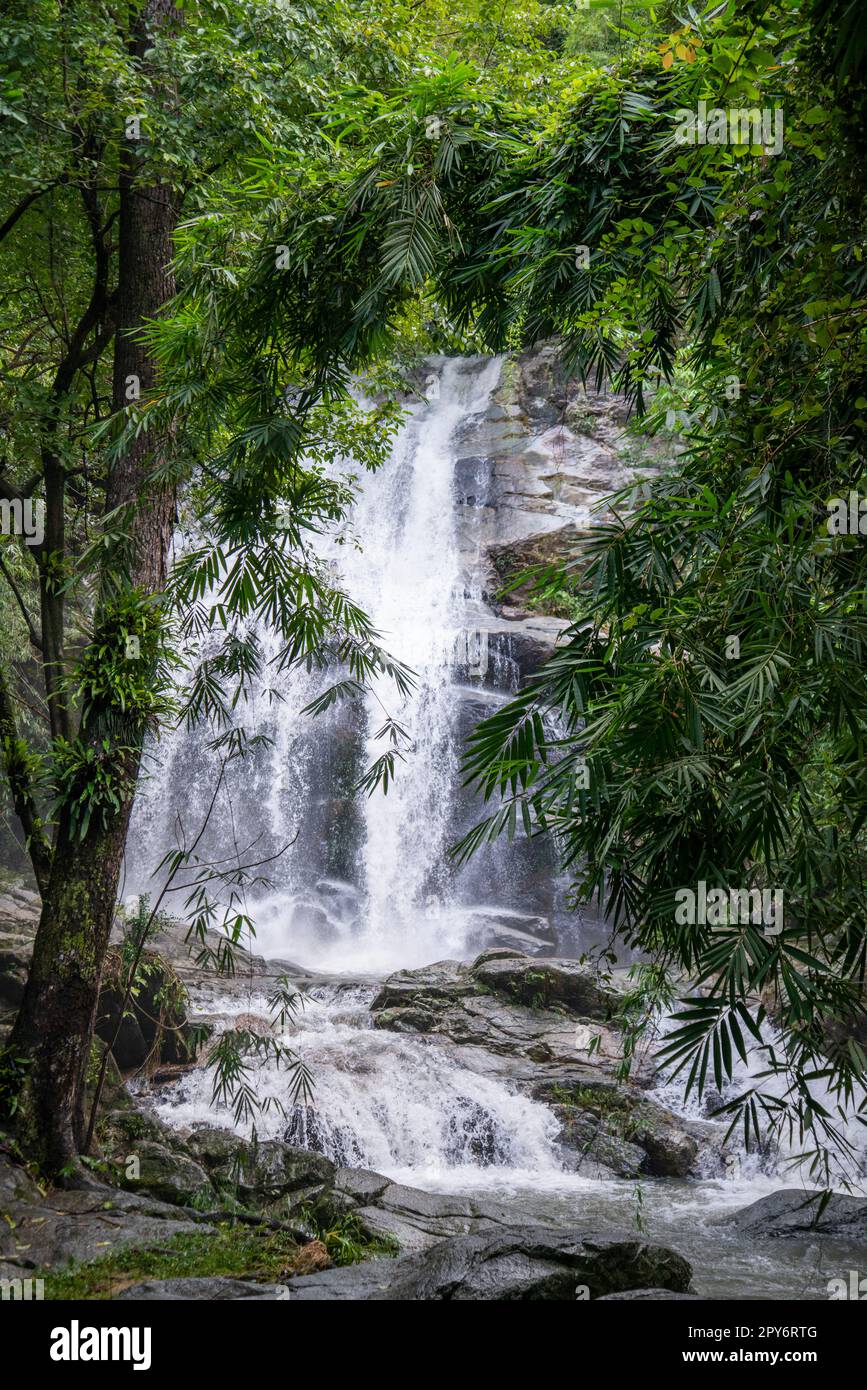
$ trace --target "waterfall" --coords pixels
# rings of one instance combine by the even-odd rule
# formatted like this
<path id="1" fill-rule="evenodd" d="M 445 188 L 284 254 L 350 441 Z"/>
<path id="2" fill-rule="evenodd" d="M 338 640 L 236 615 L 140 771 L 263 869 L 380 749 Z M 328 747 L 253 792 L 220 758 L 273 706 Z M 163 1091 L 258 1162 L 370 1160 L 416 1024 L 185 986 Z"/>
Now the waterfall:
<path id="1" fill-rule="evenodd" d="M 500 378 L 500 359 L 468 364 L 455 358 L 429 379 L 430 405 L 416 414 L 405 433 L 393 468 L 380 489 L 372 478 L 357 509 L 357 531 L 367 539 L 345 566 L 346 585 L 372 616 L 386 646 L 415 670 L 419 687 L 395 712 L 413 747 L 388 795 L 374 794 L 365 800 L 361 875 L 366 895 L 365 961 L 369 969 L 406 964 L 408 951 L 418 964 L 448 954 L 463 954 L 465 943 L 460 914 L 455 912 L 446 852 L 455 832 L 454 795 L 457 788 L 460 753 L 454 682 L 458 640 L 464 627 L 464 600 L 453 491 L 458 428 L 484 410 Z M 383 708 L 394 709 L 394 694 L 388 681 L 380 679 L 368 698 L 368 763 L 381 751 L 373 737 Z"/>
<path id="2" fill-rule="evenodd" d="M 279 856 L 266 870 L 272 886 L 256 889 L 247 905 L 256 926 L 256 950 L 326 971 L 380 972 L 469 955 L 529 929 L 549 951 L 556 939 L 548 917 L 554 872 L 549 848 L 527 842 L 497 846 L 477 864 L 455 871 L 446 854 L 474 809 L 459 784 L 463 738 L 472 722 L 515 689 L 515 665 L 501 653 L 488 657 L 480 520 L 487 462 L 472 455 L 474 440 L 501 382 L 502 358 L 431 359 L 424 397 L 411 405 L 388 464 L 360 481 L 350 535 L 325 536 L 319 553 L 337 569 L 347 591 L 369 614 L 387 650 L 416 673 L 416 689 L 402 700 L 388 677 L 376 679 L 360 709 L 345 704 L 314 718 L 302 710 L 335 677 L 298 668 L 264 680 L 242 712 L 247 729 L 268 735 L 272 745 L 231 768 L 202 848 L 222 857 L 253 842 L 255 857 Z M 173 815 L 180 810 L 189 829 L 208 803 L 220 766 L 201 729 L 169 733 L 152 753 L 151 771 L 138 800 L 127 855 L 126 895 L 149 891 L 149 875 L 172 842 Z M 387 794 L 354 795 L 356 778 L 385 748 L 375 737 L 387 713 L 405 730 L 410 742 Z M 274 637 L 259 633 L 266 656 L 276 654 Z M 466 466 L 478 474 L 477 485 L 466 488 Z M 456 487 L 463 468 L 465 497 Z"/>
<path id="3" fill-rule="evenodd" d="M 437 1040 L 374 1029 L 368 1007 L 374 991 L 360 986 L 341 988 L 325 986 L 306 997 L 304 1008 L 284 1040 L 308 1065 L 316 1083 L 311 1108 L 287 1106 L 287 1072 L 270 1061 L 257 1066 L 256 1092 L 268 1108 L 234 1127 L 249 1135 L 254 1124 L 259 1138 L 280 1138 L 321 1152 L 339 1164 L 371 1168 L 417 1184 L 435 1184 L 445 1178 L 475 1180 L 481 1168 L 513 1182 L 546 1181 L 555 1187 L 562 1178 L 562 1166 L 554 1144 L 559 1126 L 548 1107 L 516 1093 L 504 1080 L 469 1069 L 457 1050 Z M 212 1076 L 207 1069 L 194 1069 L 158 1094 L 156 1112 L 173 1126 L 220 1123 L 232 1127 L 230 1108 L 212 1106 Z M 267 1010 L 264 999 L 245 1000 L 244 1008 Z"/>
<path id="4" fill-rule="evenodd" d="M 367 1168 L 426 1191 L 497 1195 L 538 1220 L 630 1229 L 648 1213 L 655 1232 L 706 1266 L 709 1241 L 723 1296 L 734 1296 L 743 1283 L 742 1246 L 721 1239 L 715 1216 L 806 1176 L 785 1166 L 792 1146 L 747 1156 L 735 1134 L 720 1157 L 725 1120 L 707 1125 L 707 1107 L 684 1101 L 680 1084 L 660 1079 L 648 1096 L 687 1121 L 704 1120 L 701 1180 L 620 1179 L 577 1160 L 557 1107 L 527 1095 L 524 1062 L 435 1034 L 379 1028 L 370 1007 L 381 975 L 450 958 L 468 959 L 494 943 L 537 953 L 573 955 L 607 939 L 608 927 L 565 911 L 551 845 L 544 838 L 501 840 L 457 869 L 446 852 L 478 816 L 480 805 L 461 783 L 460 762 L 467 732 L 518 689 L 528 649 L 550 650 L 552 628 L 494 610 L 489 555 L 561 527 L 586 525 L 592 500 L 626 481 L 614 449 L 579 433 L 566 441 L 543 398 L 525 391 L 516 405 L 501 358 L 430 359 L 422 397 L 412 400 L 388 462 L 360 480 L 348 527 L 318 539 L 318 553 L 372 620 L 386 649 L 415 672 L 416 688 L 402 699 L 389 679 L 378 679 L 360 702 L 338 704 L 316 718 L 303 711 L 336 675 L 297 668 L 264 678 L 243 711 L 243 724 L 271 742 L 230 767 L 201 851 L 217 859 L 250 845 L 272 881 L 249 891 L 246 907 L 256 925 L 254 952 L 302 967 L 287 972 L 307 990 L 304 1007 L 279 1040 L 308 1067 L 314 1089 L 308 1105 L 293 1105 L 288 1071 L 273 1056 L 254 1060 L 251 1080 L 262 1109 L 244 1119 L 214 1099 L 212 1068 L 199 1064 L 152 1088 L 148 1102 L 171 1127 L 223 1126 L 317 1150 L 340 1165 Z M 150 891 L 151 873 L 169 847 L 176 812 L 193 833 L 218 781 L 219 761 L 203 730 L 175 730 L 150 751 L 150 776 L 141 789 L 128 845 L 126 893 Z M 247 990 L 196 981 L 191 1004 L 221 1032 L 238 1012 L 268 1027 L 269 1006 L 259 974 Z M 354 789 L 365 768 L 385 749 L 375 736 L 388 715 L 406 731 L 408 744 L 387 794 L 359 795 Z M 785 1253 L 763 1267 L 780 1296 L 802 1296 L 803 1272 Z M 762 1065 L 756 1056 L 725 1091 L 733 1095 Z M 266 660 L 279 650 L 272 634 L 260 631 Z"/>

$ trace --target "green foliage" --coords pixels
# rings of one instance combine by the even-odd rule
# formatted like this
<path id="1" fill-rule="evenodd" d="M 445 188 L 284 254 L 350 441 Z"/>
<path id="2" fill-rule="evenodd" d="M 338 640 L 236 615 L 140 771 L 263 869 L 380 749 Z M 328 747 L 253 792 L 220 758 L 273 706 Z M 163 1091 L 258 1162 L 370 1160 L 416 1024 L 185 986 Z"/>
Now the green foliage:
<path id="1" fill-rule="evenodd" d="M 170 677 L 174 661 L 167 648 L 164 621 L 159 604 L 132 590 L 113 595 L 100 609 L 93 633 L 82 653 L 75 676 L 75 700 L 88 724 L 87 732 L 70 739 L 60 736 L 53 741 L 50 781 L 55 793 L 53 815 L 62 809 L 68 814 L 71 837 L 83 839 L 93 820 L 106 826 L 119 810 L 136 778 L 136 746 L 128 741 L 134 733 L 152 727 L 172 709 Z M 114 733 L 122 729 L 120 743 Z"/>
<path id="2" fill-rule="evenodd" d="M 0 1119 L 6 1123 L 14 1121 L 25 1076 L 28 1061 L 5 1044 L 0 1050 Z"/>
<path id="3" fill-rule="evenodd" d="M 107 736 L 96 743 L 85 743 L 79 740 L 70 741 L 60 737 L 54 743 L 52 772 L 57 794 L 54 813 L 63 808 L 68 812 L 71 837 L 80 841 L 87 833 L 92 820 L 105 827 L 120 808 L 123 800 L 134 783 L 134 775 L 122 759 L 132 760 L 135 751 L 132 747 L 118 748 Z"/>
<path id="4" fill-rule="evenodd" d="M 124 418 L 113 419 L 112 350 L 120 253 L 116 232 L 120 175 L 135 141 L 137 177 L 168 184 L 185 225 L 201 229 L 238 205 L 237 191 L 268 150 L 289 149 L 296 161 L 326 159 L 330 145 L 323 118 L 335 83 L 394 80 L 403 60 L 342 0 L 290 5 L 278 0 L 188 0 L 176 20 L 153 34 L 143 64 L 130 37 L 138 6 L 118 17 L 97 0 L 68 5 L 12 0 L 0 18 L 0 145 L 6 177 L 0 221 L 0 418 L 3 496 L 45 497 L 48 532 L 43 546 L 3 544 L 0 613 L 9 619 L 0 653 L 16 703 L 10 769 L 36 798 L 41 815 L 71 806 L 74 836 L 114 815 L 132 784 L 127 772 L 142 732 L 169 716 L 168 649 L 157 633 L 157 608 L 149 616 L 126 589 L 130 509 L 105 516 L 106 483 L 130 439 L 152 436 L 165 418 L 173 456 L 154 458 L 153 487 L 189 483 L 190 521 L 209 522 L 175 576 L 173 594 L 187 619 L 181 641 L 211 624 L 225 629 L 225 648 L 192 677 L 185 713 L 223 723 L 261 662 L 253 640 L 237 629 L 256 614 L 273 621 L 284 640 L 283 661 L 348 659 L 353 680 L 396 667 L 380 650 L 365 618 L 307 552 L 312 531 L 340 525 L 352 496 L 351 481 L 328 476 L 337 457 L 350 454 L 371 468 L 381 459 L 397 415 L 387 406 L 365 414 L 345 400 L 316 401 L 275 429 L 265 418 L 292 370 L 277 346 L 257 358 L 221 316 L 204 345 L 192 308 L 178 312 L 170 339 L 180 360 L 192 364 L 182 386 L 167 391 L 167 417 L 155 401 L 132 403 Z M 232 228 L 239 249 L 258 245 L 263 210 L 253 203 Z M 52 738 L 54 781 L 29 762 Z M 96 710 L 100 736 L 80 746 L 75 729 Z M 207 585 L 225 582 L 209 607 L 198 588 L 207 567 Z M 95 633 L 87 637 L 97 593 L 106 602 Z M 213 283 L 233 284 L 231 265 L 214 269 Z M 126 637 L 141 639 L 141 657 L 126 658 Z M 205 294 L 186 301 L 207 315 L 213 303 Z M 182 238 L 177 276 L 183 290 L 187 273 Z M 255 386 L 231 405 L 238 379 Z M 199 241 L 195 269 L 200 272 L 206 247 Z M 133 507 L 147 505 L 151 479 Z M 233 450 L 230 431 L 238 428 L 244 437 Z M 27 639 L 41 670 L 27 660 Z"/>
<path id="5" fill-rule="evenodd" d="M 386 673 L 404 694 L 413 680 L 307 544 L 324 531 L 346 538 L 357 469 L 380 466 L 400 419 L 400 366 L 436 343 L 506 349 L 556 335 L 576 376 L 613 384 L 636 406 L 636 440 L 663 430 L 673 409 L 682 446 L 667 471 L 616 498 L 612 523 L 595 529 L 580 566 L 541 577 L 533 602 L 561 606 L 572 622 L 569 641 L 517 699 L 477 729 L 465 771 L 495 808 L 458 848 L 465 855 L 501 833 L 553 833 L 581 901 L 605 893 L 616 928 L 652 962 L 630 997 L 631 1035 L 669 1003 L 673 972 L 694 981 L 667 1041 L 667 1056 L 699 1094 L 724 1087 L 751 1048 L 765 1074 L 727 1106 L 751 1142 L 765 1125 L 797 1135 L 822 1179 L 830 1177 L 828 1144 L 862 1103 L 867 1062 L 858 1035 L 865 979 L 865 551 L 860 537 L 828 534 L 828 501 L 865 487 L 864 51 L 848 0 L 792 0 L 619 10 L 613 31 L 555 4 L 491 13 L 486 5 L 315 5 L 190 1 L 177 34 L 154 36 L 151 62 L 182 98 L 167 114 L 103 4 L 5 7 L 2 141 L 10 188 L 0 332 L 0 410 L 15 487 L 35 489 L 62 475 L 62 522 L 53 541 L 4 576 L 35 650 L 31 602 L 65 599 L 63 641 L 43 622 L 45 681 L 75 653 L 71 691 L 103 720 L 96 737 L 81 742 L 70 727 L 54 738 L 53 790 L 77 834 L 118 811 L 135 757 L 120 724 L 141 731 L 168 713 L 168 654 L 158 614 L 121 592 L 87 641 L 88 571 L 123 553 L 124 517 L 110 517 L 94 542 L 95 498 L 132 437 L 171 435 L 175 446 L 154 462 L 149 487 L 183 486 L 190 537 L 166 595 L 191 670 L 182 716 L 208 722 L 228 758 L 256 745 L 237 713 L 265 664 L 252 627 L 264 618 L 280 640 L 278 661 L 347 668 L 312 714 Z M 146 332 L 161 369 L 158 390 L 110 420 L 108 346 L 118 173 L 125 139 L 118 112 L 140 115 L 144 171 L 169 182 L 182 208 L 173 310 Z M 702 879 L 710 886 L 773 886 L 785 892 L 785 928 L 778 934 L 677 922 L 676 893 Z M 697 106 L 781 110 L 783 145 L 681 143 L 677 131 Z M 262 1041 L 223 1036 L 223 1097 L 254 1105 L 247 1061 Z M 193 864 L 188 903 L 204 954 L 214 870 L 182 844 L 177 862 Z M 242 895 L 256 866 L 238 864 L 220 963 L 249 926 Z M 392 779 L 403 750 L 402 730 L 386 716 L 386 750 L 360 782 L 367 791 Z M 38 770 L 11 729 L 7 758 L 24 773 Z M 143 639 L 142 668 L 120 658 L 127 634 Z M 359 379 L 380 395 L 370 411 L 352 400 Z"/>
<path id="6" fill-rule="evenodd" d="M 256 1090 L 252 1064 L 270 1061 L 287 1071 L 289 1108 L 299 1105 L 310 1105 L 313 1092 L 313 1079 L 308 1067 L 275 1033 L 260 1034 L 245 1028 L 232 1028 L 220 1033 L 208 1059 L 213 1068 L 212 1104 L 216 1107 L 231 1105 L 235 1125 L 254 1121 L 257 1115 L 276 1109 L 283 1116 L 288 1109 L 280 1097 L 270 1096 L 260 1099 Z M 285 977 L 280 977 L 269 1000 L 273 1028 L 285 1031 L 303 1005 L 303 997 Z"/>
<path id="7" fill-rule="evenodd" d="M 288 1231 L 225 1222 L 207 1233 L 175 1235 L 161 1241 L 156 1249 L 121 1248 L 94 1260 L 71 1265 L 67 1270 L 44 1272 L 46 1297 L 53 1300 L 107 1299 L 134 1283 L 155 1279 L 222 1276 L 272 1282 L 283 1280 L 291 1273 L 292 1263 L 299 1249 L 296 1237 Z M 111 1202 L 106 1202 L 106 1211 L 110 1217 Z"/>
<path id="8" fill-rule="evenodd" d="M 168 647 L 161 602 L 129 589 L 113 597 L 101 606 L 91 638 L 81 656 L 77 667 L 75 697 L 84 719 L 96 711 L 108 721 L 114 713 L 125 715 L 134 723 L 147 725 L 170 712 L 171 669 L 176 662 Z"/>
<path id="9" fill-rule="evenodd" d="M 759 1078 L 724 1107 L 750 1143 L 767 1127 L 801 1141 L 819 1180 L 831 1180 L 829 1143 L 846 1150 L 844 1118 L 863 1111 L 864 1053 L 851 1027 L 861 1012 L 865 963 L 864 550 L 857 537 L 828 536 L 828 500 L 862 486 L 864 345 L 863 187 L 853 182 L 843 114 L 803 61 L 804 35 L 780 6 L 743 30 L 729 18 L 694 23 L 704 40 L 692 62 L 662 68 L 650 57 L 623 82 L 601 82 L 571 114 L 547 161 L 528 156 L 502 199 L 498 262 L 509 313 L 531 335 L 560 332 L 569 358 L 582 373 L 610 374 L 643 410 L 678 361 L 691 390 L 685 451 L 671 470 L 614 500 L 615 521 L 592 532 L 580 585 L 564 573 L 562 587 L 580 602 L 568 644 L 510 706 L 479 726 L 472 740 L 466 775 L 502 804 L 462 842 L 462 855 L 502 832 L 553 832 L 574 875 L 577 901 L 604 894 L 615 924 L 629 942 L 694 979 L 697 989 L 679 1008 L 664 1052 L 692 1089 L 721 1088 L 750 1048 L 760 1060 Z M 787 135 L 781 158 L 738 146 L 680 146 L 672 141 L 673 107 L 694 108 L 698 101 L 784 106 Z M 785 891 L 785 928 L 776 936 L 751 924 L 717 928 L 675 921 L 675 893 L 702 880 L 719 887 L 773 885 Z M 568 256 L 575 243 L 592 245 L 590 269 L 574 271 Z M 655 400 L 643 428 L 660 428 L 665 412 Z M 764 1025 L 768 1006 L 782 1035 L 774 1041 Z M 726 635 L 739 638 L 739 658 L 730 660 Z M 849 1040 L 830 1042 L 834 1020 Z"/>
<path id="10" fill-rule="evenodd" d="M 160 603 L 133 590 L 119 590 L 100 607 L 92 635 L 83 650 L 74 676 L 74 700 L 88 729 L 74 738 L 58 737 L 53 742 L 49 784 L 55 792 L 54 816 L 63 809 L 68 815 L 71 836 L 82 840 L 94 819 L 105 825 L 116 815 L 135 780 L 137 768 L 134 735 L 154 727 L 173 710 L 171 673 L 176 661 L 167 645 L 165 621 Z"/>
<path id="11" fill-rule="evenodd" d="M 609 380 L 635 404 L 644 432 L 661 428 L 675 400 L 686 445 L 672 469 L 615 499 L 613 523 L 594 529 L 581 571 L 546 576 L 538 597 L 573 603 L 571 640 L 510 706 L 483 723 L 472 740 L 466 775 L 500 805 L 458 848 L 465 855 L 500 833 L 554 833 L 581 900 L 605 893 L 617 929 L 661 966 L 687 972 L 699 991 L 680 1010 L 667 1049 L 690 1088 L 721 1087 L 752 1046 L 764 1074 L 729 1106 L 750 1142 L 763 1123 L 801 1139 L 818 1178 L 829 1178 L 829 1140 L 846 1147 L 840 1124 L 862 1107 L 865 1055 L 849 1025 L 861 1011 L 864 974 L 864 550 L 857 536 L 831 537 L 825 525 L 829 500 L 863 486 L 865 343 L 864 183 L 855 172 L 864 87 L 819 56 L 800 4 L 792 0 L 736 14 L 732 4 L 689 14 L 654 45 L 623 45 L 620 65 L 580 77 L 562 92 L 556 117 L 493 100 L 469 64 L 452 62 L 415 76 L 397 96 L 352 93 L 355 116 L 334 125 L 343 153 L 360 152 L 320 178 L 318 216 L 283 229 L 289 277 L 279 282 L 262 261 L 248 291 L 270 335 L 290 344 L 309 342 L 313 324 L 297 308 L 331 299 L 337 309 L 316 370 L 323 376 L 387 345 L 402 297 L 431 292 L 452 325 L 477 331 L 494 349 L 557 334 L 567 362 L 583 379 Z M 675 893 L 702 880 L 711 886 L 779 887 L 787 905 L 784 931 L 764 935 L 751 923 L 722 930 L 675 921 Z M 714 108 L 766 108 L 773 121 L 765 143 L 683 143 L 677 133 L 701 101 Z M 768 1005 L 783 1036 L 773 1043 L 764 1025 Z M 851 1033 L 842 1045 L 828 1040 L 834 1024 Z M 431 114 L 439 120 L 439 141 L 425 133 Z M 361 132 L 378 132 L 368 155 Z M 727 636 L 740 642 L 733 665 Z"/>
<path id="12" fill-rule="evenodd" d="M 399 1253 L 399 1243 L 391 1236 L 375 1237 L 365 1230 L 357 1214 L 353 1210 L 335 1215 L 331 1213 L 326 1219 L 315 1205 L 303 1211 L 304 1216 L 317 1232 L 333 1263 L 338 1266 L 354 1264 L 375 1256 L 392 1256 Z"/>

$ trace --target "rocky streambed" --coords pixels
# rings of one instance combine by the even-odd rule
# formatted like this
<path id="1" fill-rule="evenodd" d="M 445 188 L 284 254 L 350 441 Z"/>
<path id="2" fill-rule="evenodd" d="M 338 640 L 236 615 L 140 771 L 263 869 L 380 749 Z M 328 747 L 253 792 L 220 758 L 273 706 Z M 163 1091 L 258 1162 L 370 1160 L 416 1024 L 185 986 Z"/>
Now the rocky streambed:
<path id="1" fill-rule="evenodd" d="M 330 977 L 247 955 L 233 979 L 216 978 L 192 964 L 181 927 L 158 938 L 149 981 L 120 1030 L 109 981 L 99 1027 L 117 1051 L 98 1126 L 98 1150 L 86 1189 L 44 1192 L 20 1165 L 8 1143 L 0 1153 L 0 1278 L 53 1278 L 73 1261 L 91 1295 L 125 1298 L 436 1299 L 552 1299 L 646 1297 L 825 1298 L 830 1282 L 862 1264 L 867 1234 L 867 1200 L 837 1194 L 818 1218 L 802 1187 L 781 1183 L 767 1155 L 764 1173 L 722 1143 L 724 1128 L 707 1118 L 677 1114 L 656 1093 L 652 1057 L 642 1058 L 629 1084 L 615 1076 L 620 1040 L 613 1019 L 622 985 L 575 961 L 533 958 L 509 948 L 488 949 L 471 962 L 447 961 L 380 979 Z M 306 1006 L 283 1038 L 311 1067 L 315 1088 L 309 1104 L 289 1105 L 286 1072 L 271 1063 L 254 1064 L 249 1080 L 260 1097 L 284 1102 L 246 1119 L 214 1101 L 211 1050 L 226 1027 L 262 1033 L 275 1028 L 266 1003 L 276 978 L 285 974 L 306 994 Z M 0 898 L 0 1021 L 9 1022 L 23 986 L 35 922 L 35 898 L 19 888 Z M 55 1284 L 60 1294 L 74 1288 L 67 1273 Z M 194 1056 L 195 1029 L 209 1037 Z"/>

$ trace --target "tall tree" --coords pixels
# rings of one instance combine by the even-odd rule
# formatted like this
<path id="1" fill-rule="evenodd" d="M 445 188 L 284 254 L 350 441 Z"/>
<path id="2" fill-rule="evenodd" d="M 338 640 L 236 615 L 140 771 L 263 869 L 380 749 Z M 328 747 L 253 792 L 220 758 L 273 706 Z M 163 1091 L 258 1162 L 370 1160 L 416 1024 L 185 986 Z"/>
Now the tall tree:
<path id="1" fill-rule="evenodd" d="M 101 0 L 40 0 L 37 16 L 26 3 L 6 6 L 0 25 L 5 50 L 0 86 L 6 119 L 2 130 L 15 200 L 3 222 L 2 421 L 8 444 L 0 493 L 11 504 L 44 499 L 44 536 L 3 540 L 2 577 L 39 665 L 5 651 L 0 684 L 0 736 L 9 792 L 44 901 L 31 970 L 19 1016 L 0 1062 L 0 1094 L 16 1114 L 20 1144 L 48 1173 L 72 1172 L 84 1137 L 84 1087 L 102 968 L 113 920 L 126 833 L 145 739 L 169 712 L 170 614 L 186 601 L 184 618 L 224 625 L 223 660 L 204 663 L 189 691 L 187 713 L 230 718 L 220 683 L 250 680 L 260 658 L 238 630 L 256 612 L 266 612 L 285 638 L 285 660 L 298 659 L 333 635 L 355 678 L 388 666 L 364 617 L 311 562 L 304 543 L 310 528 L 340 519 L 352 489 L 327 479 L 321 459 L 352 440 L 371 466 L 381 457 L 392 417 L 386 411 L 354 427 L 341 403 L 322 406 L 314 392 L 297 409 L 285 392 L 293 367 L 280 353 L 249 361 L 239 340 L 237 369 L 255 376 L 269 412 L 280 402 L 283 424 L 257 431 L 255 410 L 242 449 L 224 456 L 219 392 L 204 400 L 184 385 L 164 404 L 152 328 L 175 293 L 174 238 L 180 215 L 207 225 L 210 210 L 232 202 L 234 183 L 274 140 L 293 142 L 295 160 L 324 142 L 320 114 L 336 74 L 387 73 L 394 62 L 386 46 L 364 40 L 348 8 L 324 0 L 319 10 L 268 0 L 197 0 L 182 7 L 165 0 L 106 6 Z M 205 548 L 188 554 L 167 596 L 167 562 L 179 486 L 193 483 L 191 505 L 200 505 Z M 236 222 L 238 245 L 261 238 L 255 211 Z M 174 378 L 191 376 L 190 335 Z M 217 591 L 211 616 L 201 601 L 209 585 Z M 186 327 L 181 317 L 170 344 L 183 343 Z M 244 731 L 229 729 L 237 752 Z"/>
<path id="2" fill-rule="evenodd" d="M 84 1089 L 103 963 L 113 922 L 121 866 L 143 742 L 154 702 L 137 703 L 123 683 L 102 682 L 95 672 L 84 688 L 86 703 L 76 741 L 74 774 L 101 767 L 107 780 L 102 795 L 111 797 L 111 814 L 92 815 L 83 823 L 80 804 L 68 796 L 58 810 L 50 871 L 25 994 L 8 1046 L 27 1063 L 18 1105 L 20 1141 L 47 1171 L 58 1171 L 73 1162 L 85 1136 Z M 175 509 L 175 489 L 168 482 L 153 486 L 154 462 L 171 442 L 144 432 L 120 454 L 109 473 L 105 495 L 107 513 L 120 518 L 125 537 L 103 559 L 96 629 L 101 644 L 138 643 L 136 682 L 157 689 L 159 653 L 153 637 L 154 611 L 146 602 L 163 591 Z M 119 172 L 117 285 L 114 295 L 113 408 L 122 412 L 131 392 L 149 391 L 155 383 L 155 364 L 140 335 L 144 325 L 158 314 L 174 293 L 172 238 L 178 217 L 175 192 L 164 182 L 153 182 L 141 171 L 134 140 L 129 140 Z M 145 82 L 154 81 L 146 49 L 181 19 L 173 0 L 147 0 L 135 16 L 128 49 Z M 63 486 L 46 469 L 46 544 L 52 553 L 62 552 Z M 48 630 L 58 632 L 56 662 L 59 667 L 62 612 Z M 156 100 L 170 107 L 174 94 L 163 87 Z M 49 686 L 49 705 L 56 692 Z"/>

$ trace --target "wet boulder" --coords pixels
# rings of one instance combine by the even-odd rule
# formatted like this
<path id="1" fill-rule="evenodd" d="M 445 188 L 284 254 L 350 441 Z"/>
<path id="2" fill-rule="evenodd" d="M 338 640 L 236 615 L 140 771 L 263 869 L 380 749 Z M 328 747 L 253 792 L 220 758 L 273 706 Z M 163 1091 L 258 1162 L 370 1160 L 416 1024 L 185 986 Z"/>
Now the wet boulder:
<path id="1" fill-rule="evenodd" d="M 215 1187 L 224 1195 L 234 1195 L 247 1206 L 268 1207 L 276 1203 L 291 1210 L 317 1198 L 333 1181 L 335 1166 L 321 1154 L 275 1140 L 248 1141 L 229 1131 L 202 1127 L 185 1140 L 185 1148 L 205 1170 Z"/>
<path id="2" fill-rule="evenodd" d="M 557 933 L 547 917 L 537 914 L 522 913 L 506 909 L 492 910 L 485 909 L 469 914 L 467 944 L 469 950 L 485 948 L 483 954 L 489 957 L 490 949 L 503 950 L 512 955 L 517 951 L 528 956 L 549 955 L 554 952 L 557 942 Z"/>
<path id="3" fill-rule="evenodd" d="M 131 1191 L 142 1191 L 162 1201 L 178 1205 L 186 1205 L 203 1200 L 208 1205 L 217 1200 L 206 1171 L 189 1156 L 150 1139 L 137 1141 L 129 1154 L 124 1157 L 119 1167 L 120 1185 Z"/>
<path id="4" fill-rule="evenodd" d="M 594 1061 L 603 1066 L 620 1055 L 619 1038 L 615 1025 L 606 1022 L 620 1000 L 619 986 L 601 980 L 594 971 L 572 960 L 538 959 L 509 948 L 492 948 L 481 953 L 471 965 L 446 960 L 420 970 L 402 971 L 387 978 L 371 1006 L 375 1027 L 393 1031 L 434 1033 L 463 1046 L 474 1046 L 502 1056 L 529 1058 L 542 1064 L 577 1062 L 593 1042 Z"/>
<path id="5" fill-rule="evenodd" d="M 287 1286 L 290 1300 L 425 1301 L 565 1301 L 601 1298 L 609 1293 L 646 1288 L 686 1293 L 692 1273 L 689 1264 L 677 1252 L 625 1235 L 602 1235 L 536 1226 L 488 1230 L 444 1240 L 423 1251 L 390 1260 L 379 1260 L 291 1280 Z"/>
<path id="6" fill-rule="evenodd" d="M 591 967 L 572 960 L 539 960 L 520 954 L 492 957 L 487 951 L 472 964 L 471 975 L 482 988 L 527 1007 L 543 1009 L 560 1008 L 583 1018 L 605 1020 L 615 1012 L 622 1002 L 622 991 L 615 985 L 599 976 Z"/>
<path id="7" fill-rule="evenodd" d="M 823 1208 L 820 1199 L 822 1194 L 817 1190 L 785 1189 L 770 1194 L 749 1205 L 721 1218 L 720 1223 L 752 1237 L 798 1237 L 823 1235 L 858 1240 L 867 1240 L 867 1198 L 834 1193 Z"/>
<path id="8" fill-rule="evenodd" d="M 420 1005 L 433 1011 L 447 1006 L 457 998 L 475 993 L 476 987 L 465 966 L 457 961 L 446 960 L 415 970 L 398 971 L 387 978 L 370 1006 L 373 1013 L 392 1008 L 402 1008 L 408 1005 Z"/>
<path id="9" fill-rule="evenodd" d="M 638 1145 L 607 1129 L 598 1117 L 579 1107 L 571 1105 L 555 1105 L 553 1110 L 561 1126 L 558 1142 L 565 1166 L 571 1171 L 579 1172 L 587 1176 L 604 1177 L 637 1178 L 643 1170 L 646 1155 Z"/>
<path id="10" fill-rule="evenodd" d="M 618 1176 L 629 1177 L 641 1173 L 651 1176 L 681 1178 L 695 1175 L 703 1150 L 703 1126 L 690 1124 L 632 1086 L 607 1079 L 569 1085 L 555 1080 L 537 1083 L 533 1090 L 535 1097 L 551 1103 L 561 1123 L 559 1142 L 568 1151 L 573 1151 L 612 1170 Z M 587 1171 L 573 1160 L 569 1165 L 580 1171 Z"/>
<path id="11" fill-rule="evenodd" d="M 192 1031 L 187 1017 L 186 992 L 173 967 L 155 951 L 145 950 L 139 963 L 136 986 L 127 998 L 120 952 L 115 948 L 108 953 L 94 1031 L 98 1037 L 109 1044 L 121 1071 L 137 1070 L 149 1065 L 166 1064 L 185 1064 L 193 1059 Z"/>

